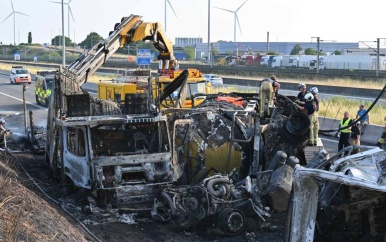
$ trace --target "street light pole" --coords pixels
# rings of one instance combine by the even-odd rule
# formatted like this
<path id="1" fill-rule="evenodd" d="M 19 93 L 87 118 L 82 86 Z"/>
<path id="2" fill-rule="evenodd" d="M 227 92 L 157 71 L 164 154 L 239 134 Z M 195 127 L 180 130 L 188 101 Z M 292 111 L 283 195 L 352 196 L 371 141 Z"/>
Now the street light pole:
<path id="1" fill-rule="evenodd" d="M 319 72 L 319 67 L 320 51 L 320 37 L 310 37 L 312 38 L 316 38 L 317 40 L 317 55 L 316 70 L 317 75 Z"/>
<path id="2" fill-rule="evenodd" d="M 211 52 L 210 35 L 210 9 L 211 3 L 210 5 L 210 0 L 208 0 L 208 53 L 207 57 L 208 61 L 208 65 L 210 63 L 212 68 L 213 61 L 212 63 L 212 60 Z"/>
<path id="3" fill-rule="evenodd" d="M 380 43 L 380 38 L 377 38 L 377 52 L 376 67 L 376 75 L 378 78 L 379 74 L 379 59 Z"/>
<path id="4" fill-rule="evenodd" d="M 64 26 L 64 4 L 63 0 L 61 1 L 62 7 L 62 46 L 63 44 L 62 49 L 62 64 L 64 68 L 66 64 L 65 57 L 65 43 Z"/>

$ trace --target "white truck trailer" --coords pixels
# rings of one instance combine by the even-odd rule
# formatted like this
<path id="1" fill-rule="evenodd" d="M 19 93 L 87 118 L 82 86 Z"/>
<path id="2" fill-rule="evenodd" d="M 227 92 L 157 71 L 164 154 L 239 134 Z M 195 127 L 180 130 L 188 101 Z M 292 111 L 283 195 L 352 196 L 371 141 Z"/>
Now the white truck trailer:
<path id="1" fill-rule="evenodd" d="M 295 55 L 284 55 L 282 59 L 282 63 L 281 67 L 284 68 L 291 68 L 298 67 L 299 59 L 299 57 Z"/>
<path id="2" fill-rule="evenodd" d="M 326 62 L 326 69 L 334 69 L 355 70 L 375 70 L 377 65 L 373 63 L 373 57 L 369 55 L 331 55 L 327 57 Z M 374 63 L 376 63 L 376 58 L 375 56 L 375 61 Z"/>
<path id="3" fill-rule="evenodd" d="M 315 55 L 300 55 L 299 58 L 299 63 L 298 67 L 301 68 L 311 69 L 310 68 L 310 66 L 311 62 L 315 62 L 317 60 L 317 56 Z"/>

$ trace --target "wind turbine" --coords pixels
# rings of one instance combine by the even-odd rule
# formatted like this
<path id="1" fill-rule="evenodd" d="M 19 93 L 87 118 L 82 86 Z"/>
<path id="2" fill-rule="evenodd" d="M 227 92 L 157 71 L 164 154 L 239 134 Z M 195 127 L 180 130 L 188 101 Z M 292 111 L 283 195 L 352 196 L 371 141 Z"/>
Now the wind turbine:
<path id="1" fill-rule="evenodd" d="M 229 12 L 234 13 L 234 42 L 236 42 L 236 21 L 239 27 L 240 33 L 242 33 L 238 17 L 237 13 L 240 9 L 248 0 L 246 0 L 243 4 L 238 7 L 235 11 L 232 11 L 230 10 L 217 7 L 215 7 L 215 8 L 223 10 Z"/>
<path id="2" fill-rule="evenodd" d="M 177 17 L 177 16 L 169 0 L 165 0 L 165 32 L 167 32 L 167 19 L 166 21 L 167 17 L 167 4 L 169 4 L 169 5 L 176 17 Z"/>
<path id="3" fill-rule="evenodd" d="M 6 20 L 13 14 L 14 25 L 14 45 L 16 45 L 16 39 L 15 41 L 16 37 L 15 36 L 16 36 L 15 31 L 16 27 L 15 20 L 15 15 L 18 14 L 24 15 L 30 17 L 29 15 L 19 12 L 14 10 L 14 8 L 12 0 L 11 0 L 12 10 L 11 14 L 5 18 L 2 22 L 2 23 Z"/>
<path id="4" fill-rule="evenodd" d="M 70 2 L 73 0 L 69 0 L 67 3 L 62 3 L 65 5 L 67 5 L 68 9 L 68 38 L 70 38 L 70 13 L 73 20 L 73 22 L 75 22 L 72 12 L 70 5 Z M 61 2 L 57 2 L 51 1 L 49 2 L 55 3 L 62 4 Z"/>

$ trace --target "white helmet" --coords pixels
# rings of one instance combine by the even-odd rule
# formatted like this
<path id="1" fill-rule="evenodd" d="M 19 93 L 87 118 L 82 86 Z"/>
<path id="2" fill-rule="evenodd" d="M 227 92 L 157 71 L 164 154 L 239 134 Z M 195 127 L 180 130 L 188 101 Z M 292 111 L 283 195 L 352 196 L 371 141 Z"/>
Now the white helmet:
<path id="1" fill-rule="evenodd" d="M 306 84 L 302 83 L 299 83 L 298 88 L 299 89 L 302 87 L 306 87 Z"/>
<path id="2" fill-rule="evenodd" d="M 310 90 L 311 93 L 316 94 L 318 93 L 318 88 L 316 87 L 312 87 Z"/>
<path id="3" fill-rule="evenodd" d="M 304 97 L 305 100 L 308 101 L 312 101 L 314 97 L 313 96 L 311 93 L 307 93 Z"/>
<path id="4" fill-rule="evenodd" d="M 5 123 L 5 119 L 4 118 L 0 118 L 0 124 L 4 124 Z"/>

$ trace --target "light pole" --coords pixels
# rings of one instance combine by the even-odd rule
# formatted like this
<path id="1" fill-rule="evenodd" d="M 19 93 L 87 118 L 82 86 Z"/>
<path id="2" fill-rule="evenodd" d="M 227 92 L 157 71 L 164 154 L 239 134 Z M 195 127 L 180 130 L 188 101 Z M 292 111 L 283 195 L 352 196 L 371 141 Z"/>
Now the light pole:
<path id="1" fill-rule="evenodd" d="M 210 7 L 211 3 L 210 5 L 210 0 L 208 0 L 208 56 L 207 54 L 208 58 L 208 64 L 210 63 L 212 68 L 213 61 L 212 63 L 211 58 L 212 60 L 211 55 L 211 50 L 210 46 L 211 48 L 210 41 Z"/>
<path id="2" fill-rule="evenodd" d="M 62 46 L 63 44 L 62 49 L 62 64 L 64 68 L 66 63 L 65 58 L 65 43 L 64 26 L 64 4 L 63 0 L 61 1 L 62 9 Z"/>
<path id="3" fill-rule="evenodd" d="M 320 37 L 310 37 L 312 38 L 316 38 L 317 40 L 317 55 L 316 68 L 316 72 L 318 75 L 319 71 L 319 61 L 320 55 L 319 57 L 320 52 L 319 54 L 320 50 Z"/>
<path id="4" fill-rule="evenodd" d="M 376 69 L 376 75 L 378 78 L 379 74 L 379 63 L 380 65 L 379 61 L 380 47 L 380 39 L 386 39 L 386 38 L 377 38 L 377 52 L 376 50 L 377 54 L 377 57 L 376 66 L 377 64 Z"/>

